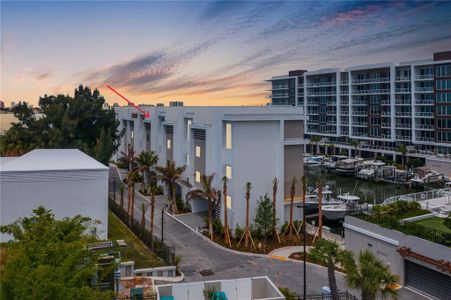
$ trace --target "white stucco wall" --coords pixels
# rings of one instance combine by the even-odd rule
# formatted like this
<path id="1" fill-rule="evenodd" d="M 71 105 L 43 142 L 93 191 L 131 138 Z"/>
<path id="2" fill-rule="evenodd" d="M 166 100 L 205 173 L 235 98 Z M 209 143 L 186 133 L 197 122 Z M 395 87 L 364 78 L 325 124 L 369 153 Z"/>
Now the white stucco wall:
<path id="1" fill-rule="evenodd" d="M 1 224 L 6 225 L 11 223 L 21 217 L 31 216 L 33 210 L 41 205 L 47 209 L 51 209 L 57 218 L 72 217 L 78 214 L 103 222 L 97 226 L 97 232 L 100 238 L 107 239 L 108 213 L 108 169 L 104 170 L 86 170 L 50 171 L 28 172 L 17 172 L 13 174 L 2 173 L 0 177 L 0 206 Z M 10 239 L 10 237 L 2 234 L 1 241 L 4 242 Z"/>

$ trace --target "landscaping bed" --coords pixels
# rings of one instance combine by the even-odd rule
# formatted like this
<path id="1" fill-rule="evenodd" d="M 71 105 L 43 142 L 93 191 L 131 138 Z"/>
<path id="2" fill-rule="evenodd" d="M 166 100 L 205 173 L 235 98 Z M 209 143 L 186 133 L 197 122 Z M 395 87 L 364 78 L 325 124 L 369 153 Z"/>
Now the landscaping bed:
<path id="1" fill-rule="evenodd" d="M 304 257 L 304 252 L 295 252 L 290 255 L 289 258 L 292 259 L 303 261 Z M 306 261 L 312 263 L 317 264 L 322 266 L 327 267 L 326 265 L 314 259 L 307 253 Z M 335 266 L 335 270 L 339 271 L 344 273 L 344 270 L 342 268 Z"/>
<path id="2" fill-rule="evenodd" d="M 444 223 L 444 218 L 442 218 L 434 216 L 434 217 L 429 218 L 416 221 L 415 223 L 420 224 L 427 227 L 437 230 L 442 231 L 446 233 L 450 233 L 451 235 L 451 229 L 447 227 Z"/>
<path id="3" fill-rule="evenodd" d="M 123 248 L 119 248 L 121 253 L 121 261 L 128 261 L 133 260 L 135 263 L 135 268 L 143 268 L 163 266 L 166 264 L 163 261 L 156 257 L 156 255 L 151 251 L 109 210 L 108 217 L 108 238 L 114 242 L 117 240 L 123 240 L 126 242 L 127 246 Z"/>

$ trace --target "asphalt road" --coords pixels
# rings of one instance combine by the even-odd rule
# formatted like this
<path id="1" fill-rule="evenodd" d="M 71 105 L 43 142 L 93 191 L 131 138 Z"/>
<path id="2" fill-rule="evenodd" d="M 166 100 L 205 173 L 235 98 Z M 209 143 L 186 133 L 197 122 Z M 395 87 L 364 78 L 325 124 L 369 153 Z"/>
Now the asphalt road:
<path id="1" fill-rule="evenodd" d="M 167 244 L 175 247 L 176 255 L 181 257 L 180 269 L 185 275 L 187 281 L 196 281 L 218 279 L 228 279 L 258 276 L 268 276 L 278 287 L 286 287 L 301 294 L 303 290 L 303 262 L 282 261 L 267 257 L 257 257 L 239 253 L 234 253 L 214 245 L 171 217 L 164 215 L 164 239 Z M 328 285 L 326 268 L 313 264 L 307 264 L 307 294 L 319 294 L 321 287 Z M 161 237 L 161 211 L 165 204 L 166 196 L 161 196 L 156 199 L 154 232 L 157 237 Z M 113 181 L 116 181 L 116 201 L 119 202 L 119 186 L 121 182 L 116 168 L 110 167 L 110 191 L 112 192 Z M 141 203 L 149 203 L 147 199 L 136 192 L 135 203 L 135 217 L 138 221 L 141 217 Z M 343 275 L 337 272 L 337 285 L 340 290 L 348 290 L 357 297 L 360 292 L 351 290 L 346 286 Z M 426 299 L 405 289 L 400 290 L 399 299 Z M 212 270 L 214 275 L 203 277 L 197 272 L 208 269 Z M 147 212 L 146 222 L 149 222 L 149 213 Z M 125 193 L 123 202 L 126 202 L 127 194 Z"/>

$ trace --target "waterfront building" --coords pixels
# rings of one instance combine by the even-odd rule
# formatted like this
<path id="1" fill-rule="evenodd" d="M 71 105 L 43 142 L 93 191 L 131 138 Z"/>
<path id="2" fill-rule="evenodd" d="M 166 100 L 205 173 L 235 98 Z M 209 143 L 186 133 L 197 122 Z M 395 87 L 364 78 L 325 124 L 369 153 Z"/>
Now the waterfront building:
<path id="1" fill-rule="evenodd" d="M 451 154 L 451 51 L 433 53 L 433 59 L 404 62 L 393 62 L 349 67 L 344 69 L 324 69 L 311 71 L 303 70 L 290 71 L 287 76 L 276 76 L 271 78 L 271 94 L 267 97 L 272 99 L 272 106 L 283 105 L 303 107 L 308 118 L 305 128 L 306 138 L 317 136 L 322 137 L 321 146 L 332 145 L 351 154 L 355 147 L 351 141 L 355 140 L 360 142 L 359 149 L 371 155 L 379 154 L 394 155 L 398 154 L 397 149 L 402 143 L 408 147 L 408 156 L 424 157 L 428 154 Z"/>
<path id="2" fill-rule="evenodd" d="M 72 217 L 80 215 L 102 222 L 96 225 L 98 236 L 102 239 L 107 239 L 108 217 L 108 168 L 99 162 L 77 149 L 37 149 L 18 157 L 0 157 L 0 219 L 1 225 L 8 225 L 23 217 L 31 216 L 33 210 L 42 205 L 47 209 L 51 209 L 56 218 Z M 1 233 L 1 241 L 6 242 L 12 237 Z"/>
<path id="3" fill-rule="evenodd" d="M 238 223 L 242 228 L 245 223 L 246 204 L 244 187 L 247 182 L 252 183 L 250 210 L 250 219 L 253 220 L 258 199 L 265 194 L 272 195 L 272 181 L 276 176 L 279 181 L 277 216 L 281 223 L 288 217 L 284 212 L 284 200 L 289 198 L 291 181 L 294 176 L 297 178 L 296 193 L 297 198 L 301 195 L 301 178 L 303 174 L 303 149 L 305 142 L 303 138 L 303 125 L 305 118 L 302 108 L 260 106 L 262 107 L 199 107 L 177 106 L 173 107 L 155 106 L 140 106 L 142 110 L 150 113 L 150 118 L 146 118 L 133 107 L 115 107 L 117 118 L 120 122 L 120 129 L 123 133 L 119 151 L 127 152 L 128 145 L 132 145 L 137 154 L 144 151 L 154 151 L 159 157 L 159 165 L 165 165 L 167 160 L 174 160 L 177 166 L 187 165 L 184 178 L 194 185 L 200 185 L 200 174 L 215 174 L 214 187 L 222 192 L 221 177 L 228 177 L 228 192 L 227 203 L 229 224 L 233 229 Z M 192 210 L 198 212 L 207 210 L 207 201 L 203 199 L 196 199 L 191 202 Z M 179 186 L 176 192 L 183 200 L 189 188 Z M 223 203 L 215 213 L 222 221 L 223 215 Z M 121 155 L 117 153 L 116 160 Z"/>

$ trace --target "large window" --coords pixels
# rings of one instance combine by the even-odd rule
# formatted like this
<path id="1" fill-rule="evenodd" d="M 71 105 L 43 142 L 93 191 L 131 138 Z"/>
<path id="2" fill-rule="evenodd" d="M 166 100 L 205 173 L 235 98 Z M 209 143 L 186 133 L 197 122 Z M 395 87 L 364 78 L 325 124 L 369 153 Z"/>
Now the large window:
<path id="1" fill-rule="evenodd" d="M 436 101 L 440 103 L 451 102 L 451 92 L 446 93 L 442 92 L 436 94 Z"/>
<path id="2" fill-rule="evenodd" d="M 450 89 L 451 91 L 451 79 L 443 79 L 441 80 L 437 80 L 436 83 L 436 89 L 439 90 L 446 90 Z"/>
<path id="3" fill-rule="evenodd" d="M 232 167 L 228 165 L 226 165 L 225 169 L 226 177 L 229 179 L 233 178 L 232 177 Z"/>
<path id="4" fill-rule="evenodd" d="M 167 139 L 167 149 L 171 149 L 171 139 Z"/>
<path id="5" fill-rule="evenodd" d="M 232 209 L 232 199 L 228 194 L 226 197 L 227 201 L 226 199 L 226 205 L 228 209 Z"/>
<path id="6" fill-rule="evenodd" d="M 226 149 L 232 149 L 232 124 L 230 123 L 226 123 L 225 138 L 226 145 Z"/>
<path id="7" fill-rule="evenodd" d="M 451 65 L 441 65 L 436 67 L 436 77 L 451 77 Z"/>
<path id="8" fill-rule="evenodd" d="M 200 171 L 196 171 L 195 174 L 195 178 L 196 182 L 200 183 L 201 179 L 201 175 Z"/>
<path id="9" fill-rule="evenodd" d="M 196 157 L 200 158 L 201 156 L 201 148 L 200 146 L 196 146 L 195 149 L 195 153 Z"/>

